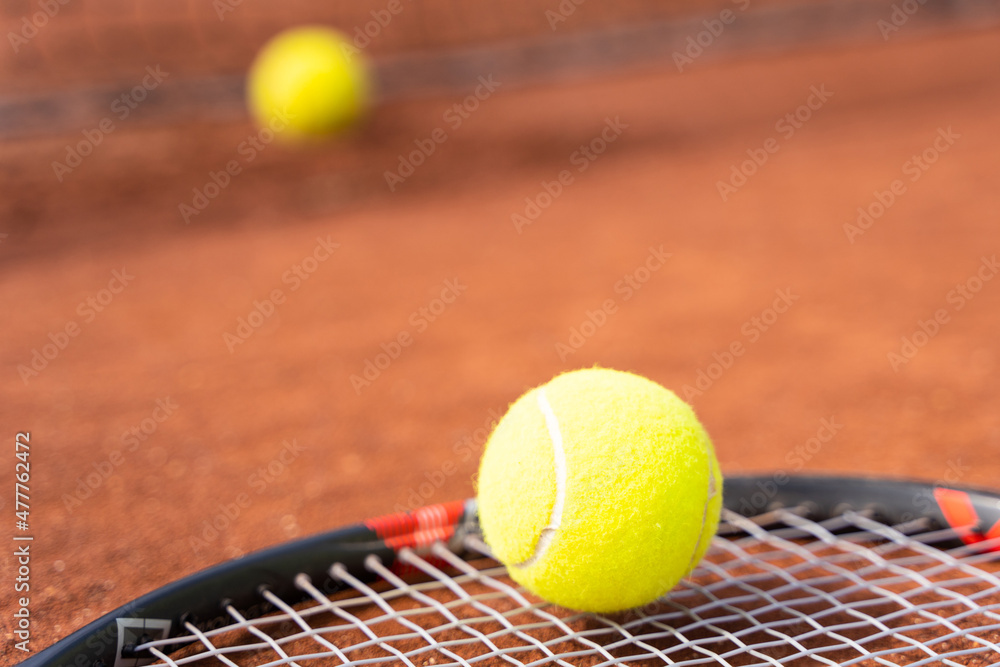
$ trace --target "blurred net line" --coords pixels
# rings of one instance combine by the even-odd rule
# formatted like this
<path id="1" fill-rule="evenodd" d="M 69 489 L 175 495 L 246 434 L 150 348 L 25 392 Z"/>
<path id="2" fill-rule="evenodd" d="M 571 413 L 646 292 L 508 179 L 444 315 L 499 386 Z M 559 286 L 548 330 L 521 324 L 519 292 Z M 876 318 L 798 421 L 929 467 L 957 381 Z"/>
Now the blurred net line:
<path id="1" fill-rule="evenodd" d="M 732 0 L 704 9 L 710 2 L 693 3 L 703 9 L 699 14 L 662 18 L 646 6 L 666 3 L 630 2 L 609 13 L 619 21 L 602 25 L 593 18 L 610 12 L 590 14 L 587 21 L 570 14 L 554 31 L 550 25 L 552 8 L 533 0 L 513 3 L 505 19 L 482 19 L 469 26 L 467 12 L 457 12 L 451 21 L 470 29 L 463 31 L 445 31 L 435 40 L 419 37 L 430 29 L 426 26 L 397 31 L 409 39 L 373 37 L 365 51 L 373 56 L 379 99 L 385 103 L 414 97 L 470 93 L 480 77 L 491 76 L 507 87 L 579 79 L 646 66 L 686 72 L 705 62 L 746 54 L 783 52 L 798 48 L 845 43 L 881 43 L 889 40 L 884 30 L 904 2 L 915 8 L 891 34 L 891 39 L 908 39 L 946 31 L 994 28 L 1000 24 L 1000 0 L 895 0 L 840 0 L 758 6 L 753 0 Z M 104 77 L 117 76 L 119 82 L 89 83 L 84 76 L 70 84 L 41 76 L 42 89 L 0 94 L 0 138 L 8 139 L 81 130 L 107 114 L 113 101 L 141 80 L 146 66 L 161 65 L 170 75 L 138 108 L 136 115 L 145 122 L 168 124 L 188 120 L 229 120 L 244 116 L 244 71 L 254 51 L 245 49 L 213 63 L 209 72 L 186 68 L 183 59 L 171 62 L 177 51 L 158 51 L 148 35 L 129 53 L 118 43 L 118 58 L 105 51 L 106 61 L 132 74 L 106 72 Z M 272 21 L 258 39 L 245 38 L 239 27 L 228 25 L 242 40 L 223 34 L 215 41 L 258 45 L 283 26 Z M 696 49 L 691 41 L 708 30 L 706 21 L 715 22 L 725 8 L 736 17 Z M 124 29 L 130 25 L 128 16 L 101 23 L 84 15 L 85 35 L 97 41 L 95 23 Z M 17 91 L 16 60 L 7 57 L 8 90 Z M 337 28 L 356 20 L 359 27 L 372 15 L 362 13 L 353 19 L 342 17 Z M 215 0 L 251 14 L 249 0 L 244 10 L 233 0 Z M 369 11 L 377 3 L 367 2 L 356 5 L 355 13 Z M 52 64 L 61 56 L 52 49 L 42 58 Z M 131 17 L 145 26 L 156 18 Z M 638 7 L 646 7 L 646 20 L 640 22 Z M 689 58 L 680 69 L 676 54 Z M 532 8 L 531 20 L 525 17 L 525 8 Z M 158 55 L 166 57 L 166 65 L 156 60 Z M 412 16 L 424 11 L 410 10 Z"/>

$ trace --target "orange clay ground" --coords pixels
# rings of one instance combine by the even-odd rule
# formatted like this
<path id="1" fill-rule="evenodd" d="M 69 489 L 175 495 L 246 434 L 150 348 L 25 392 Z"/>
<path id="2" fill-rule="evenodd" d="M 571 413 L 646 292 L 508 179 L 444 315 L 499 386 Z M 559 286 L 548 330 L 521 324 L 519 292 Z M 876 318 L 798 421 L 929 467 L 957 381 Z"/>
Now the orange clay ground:
<path id="1" fill-rule="evenodd" d="M 7 143 L 0 158 L 5 184 L 0 299 L 4 305 L 0 415 L 9 442 L 17 431 L 31 431 L 32 609 L 36 650 L 143 592 L 235 555 L 402 507 L 469 496 L 486 428 L 523 390 L 567 369 L 597 364 L 640 372 L 691 398 L 728 471 L 841 471 L 995 486 L 1000 478 L 998 218 L 1000 33 L 991 32 L 706 64 L 679 75 L 670 65 L 613 79 L 526 89 L 502 86 L 455 130 L 441 117 L 458 99 L 429 99 L 381 108 L 357 137 L 303 153 L 271 144 L 248 163 L 237 147 L 256 130 L 246 123 L 155 127 L 124 123 L 59 184 L 51 168 L 78 134 Z M 447 127 L 447 141 L 392 193 L 383 175 L 437 127 Z M 232 159 L 241 172 L 187 225 L 177 209 Z M 567 170 L 561 195 L 518 231 L 510 218 Z M 767 160 L 723 201 L 717 183 L 766 146 Z M 609 118 L 621 132 L 583 172 L 576 150 L 602 133 Z M 65 344 L 36 376 L 19 372 L 51 336 Z M 825 92 L 801 127 L 775 125 L 809 99 L 813 88 Z M 398 356 L 363 384 L 352 382 L 386 347 Z M 892 205 L 852 232 L 860 206 L 877 213 L 898 179 Z M 223 531 L 205 530 L 237 501 L 244 505 Z M 0 637 L 10 646 L 11 617 L 2 614 Z M 15 561 L 7 554 L 3 580 L 11 581 Z M 9 519 L 14 498 L 7 490 L 1 508 Z M 5 651 L 5 666 L 23 657 Z"/>

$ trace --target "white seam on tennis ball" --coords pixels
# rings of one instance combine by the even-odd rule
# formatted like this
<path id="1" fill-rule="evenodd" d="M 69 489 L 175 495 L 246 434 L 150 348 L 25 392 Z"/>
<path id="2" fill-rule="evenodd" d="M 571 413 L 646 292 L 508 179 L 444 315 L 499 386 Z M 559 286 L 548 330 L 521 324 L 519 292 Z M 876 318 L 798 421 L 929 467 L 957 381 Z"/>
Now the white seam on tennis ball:
<path id="1" fill-rule="evenodd" d="M 704 505 L 700 531 L 691 558 L 687 567 L 685 576 L 690 575 L 696 565 L 695 558 L 702 547 L 702 542 L 705 538 L 705 528 L 707 523 L 709 506 L 712 500 L 717 495 L 717 487 L 716 478 L 712 461 L 711 450 L 707 460 L 708 466 L 708 482 L 707 497 Z"/>
<path id="2" fill-rule="evenodd" d="M 532 555 L 527 559 L 514 565 L 514 567 L 525 568 L 532 566 L 541 559 L 553 540 L 561 524 L 566 488 L 566 480 L 567 476 L 564 446 L 561 432 L 558 420 L 547 398 L 544 388 L 539 388 L 537 395 L 537 402 L 545 420 L 553 450 L 554 466 L 556 482 L 556 494 L 548 524 L 541 530 Z"/>

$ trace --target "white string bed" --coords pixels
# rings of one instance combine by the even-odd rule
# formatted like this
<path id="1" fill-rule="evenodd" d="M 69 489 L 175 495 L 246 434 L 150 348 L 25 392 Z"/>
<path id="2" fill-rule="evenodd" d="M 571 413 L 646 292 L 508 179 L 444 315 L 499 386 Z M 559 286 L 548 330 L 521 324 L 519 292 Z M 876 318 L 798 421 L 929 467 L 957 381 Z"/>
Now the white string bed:
<path id="1" fill-rule="evenodd" d="M 550 605 L 515 586 L 478 537 L 465 539 L 473 558 L 467 562 L 439 543 L 421 555 L 404 548 L 393 571 L 371 555 L 364 564 L 377 579 L 368 584 L 334 563 L 330 572 L 347 590 L 326 596 L 303 574 L 295 584 L 315 602 L 291 606 L 266 590 L 260 593 L 278 611 L 250 621 L 228 606 L 231 625 L 203 632 L 188 623 L 189 636 L 144 644 L 162 665 L 214 664 L 276 667 L 280 665 L 536 666 L 667 665 L 1000 665 L 1000 580 L 994 573 L 996 556 L 965 548 L 942 551 L 932 545 L 955 535 L 952 531 L 918 532 L 922 525 L 890 527 L 854 512 L 818 524 L 786 509 L 768 514 L 766 526 L 725 510 L 721 533 L 735 535 L 734 539 L 716 538 L 705 561 L 668 596 L 644 608 L 613 615 L 581 614 Z M 190 646 L 168 655 L 165 649 L 190 642 Z"/>

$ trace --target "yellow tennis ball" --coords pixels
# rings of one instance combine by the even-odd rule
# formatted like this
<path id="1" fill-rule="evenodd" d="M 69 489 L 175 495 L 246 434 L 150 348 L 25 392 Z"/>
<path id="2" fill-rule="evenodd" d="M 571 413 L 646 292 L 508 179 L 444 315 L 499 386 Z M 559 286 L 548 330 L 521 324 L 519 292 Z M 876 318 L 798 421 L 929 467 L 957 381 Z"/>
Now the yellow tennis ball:
<path id="1" fill-rule="evenodd" d="M 321 27 L 301 27 L 285 31 L 273 38 L 263 47 L 250 68 L 247 87 L 248 105 L 255 120 L 263 127 L 268 126 L 279 135 L 296 138 L 318 137 L 339 131 L 354 123 L 369 106 L 370 88 L 368 68 L 361 55 L 346 37 L 337 31 Z"/>
<path id="2" fill-rule="evenodd" d="M 672 392 L 645 378 L 621 371 L 596 368 L 567 372 L 519 397 L 495 428 L 486 444 L 478 479 L 479 517 L 485 540 L 516 582 L 551 602 L 582 611 L 609 612 L 642 606 L 666 594 L 701 560 L 717 528 L 721 509 L 722 478 L 711 441 L 692 409 Z"/>

